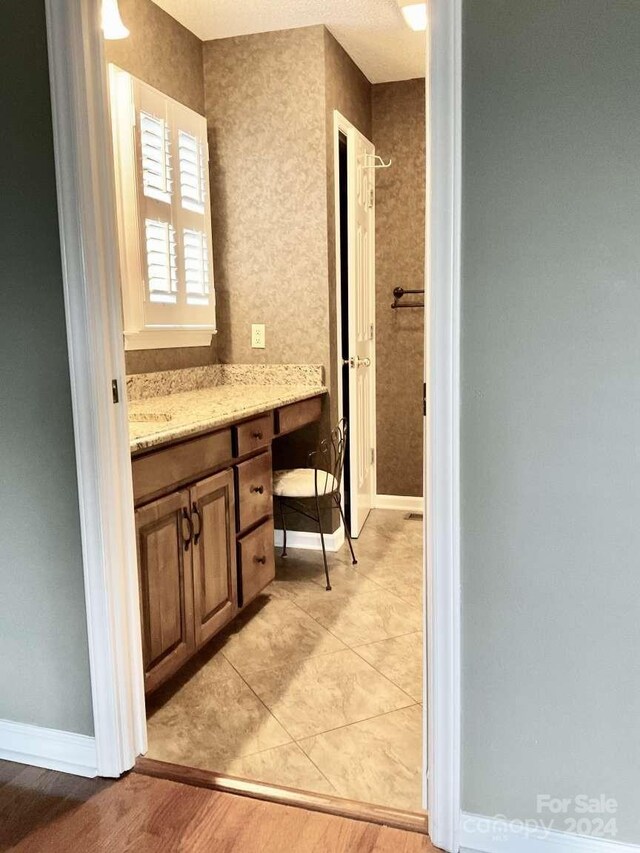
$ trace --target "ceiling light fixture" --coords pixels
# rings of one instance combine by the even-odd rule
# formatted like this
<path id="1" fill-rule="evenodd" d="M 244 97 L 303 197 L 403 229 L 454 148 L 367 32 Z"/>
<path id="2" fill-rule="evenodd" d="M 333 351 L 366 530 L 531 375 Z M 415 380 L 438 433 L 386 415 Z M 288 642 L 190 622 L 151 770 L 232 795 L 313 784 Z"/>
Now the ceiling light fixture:
<path id="1" fill-rule="evenodd" d="M 401 11 L 407 25 L 414 31 L 425 31 L 427 27 L 427 6 L 425 1 L 421 3 L 413 3 L 401 6 Z"/>
<path id="2" fill-rule="evenodd" d="M 115 40 L 127 38 L 130 34 L 129 30 L 125 26 L 120 15 L 118 4 L 118 0 L 102 0 L 102 26 L 104 38 L 108 40 Z"/>

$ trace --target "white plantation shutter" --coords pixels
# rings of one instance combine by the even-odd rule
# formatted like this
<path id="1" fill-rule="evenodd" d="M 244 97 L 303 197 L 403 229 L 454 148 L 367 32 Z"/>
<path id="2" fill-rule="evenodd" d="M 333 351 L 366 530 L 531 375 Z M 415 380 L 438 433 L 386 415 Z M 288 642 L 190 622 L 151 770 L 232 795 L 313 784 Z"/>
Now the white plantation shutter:
<path id="1" fill-rule="evenodd" d="M 208 170 L 207 128 L 205 118 L 111 65 L 110 72 L 116 165 L 119 180 L 118 195 L 126 348 L 139 348 L 163 346 L 206 345 L 215 329 L 215 311 Z"/>

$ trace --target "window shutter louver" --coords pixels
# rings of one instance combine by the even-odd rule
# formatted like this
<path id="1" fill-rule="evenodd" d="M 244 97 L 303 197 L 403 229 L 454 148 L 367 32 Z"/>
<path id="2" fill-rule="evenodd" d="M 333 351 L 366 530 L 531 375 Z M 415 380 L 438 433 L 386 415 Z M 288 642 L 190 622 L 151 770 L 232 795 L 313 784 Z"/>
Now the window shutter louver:
<path id="1" fill-rule="evenodd" d="M 181 197 L 182 205 L 185 209 L 197 213 L 204 214 L 206 193 L 205 176 L 205 167 L 202 142 L 193 135 L 180 129 L 179 134 L 179 154 Z"/>
<path id="2" fill-rule="evenodd" d="M 178 280 L 177 274 L 175 230 L 171 224 L 163 221 L 146 219 L 145 226 L 148 290 L 149 299 L 153 302 L 175 304 L 177 300 Z"/>
<path id="3" fill-rule="evenodd" d="M 145 196 L 171 204 L 172 184 L 172 175 L 170 141 L 170 130 L 165 119 L 140 111 L 140 120 L 141 152 L 143 182 L 143 191 Z"/>
<path id="4" fill-rule="evenodd" d="M 209 305 L 209 300 L 210 283 L 209 274 L 208 244 L 204 233 L 190 229 L 185 229 L 183 233 L 185 276 L 187 303 L 191 305 Z"/>

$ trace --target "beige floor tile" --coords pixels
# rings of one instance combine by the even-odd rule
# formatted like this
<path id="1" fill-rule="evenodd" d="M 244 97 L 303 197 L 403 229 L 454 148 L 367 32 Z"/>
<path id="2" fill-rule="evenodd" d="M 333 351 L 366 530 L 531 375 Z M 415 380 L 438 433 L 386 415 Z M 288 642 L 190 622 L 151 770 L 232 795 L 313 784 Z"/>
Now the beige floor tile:
<path id="1" fill-rule="evenodd" d="M 361 538 L 358 542 L 358 571 L 373 581 L 400 596 L 405 597 L 407 584 L 422 586 L 424 572 L 422 554 L 422 526 L 420 522 L 406 520 L 403 513 L 393 511 L 373 510 L 365 526 Z"/>
<path id="2" fill-rule="evenodd" d="M 412 563 L 403 563 L 388 555 L 386 558 L 368 564 L 364 563 L 358 570 L 362 575 L 379 586 L 405 600 L 415 603 L 421 607 L 423 578 L 423 566 Z"/>
<path id="3" fill-rule="evenodd" d="M 400 512 L 373 510 L 355 547 L 358 565 L 352 566 L 347 546 L 328 556 L 333 590 L 326 593 L 321 553 L 291 549 L 284 560 L 277 554 L 276 579 L 215 643 L 209 660 L 195 659 L 175 681 L 161 689 L 150 705 L 148 756 L 261 781 L 413 810 L 421 808 L 420 784 L 422 708 L 414 702 L 421 698 L 420 631 L 422 627 L 422 532 L 420 523 L 407 521 Z"/>
<path id="4" fill-rule="evenodd" d="M 386 590 L 377 589 L 372 592 L 349 596 L 306 597 L 301 603 L 304 610 L 318 622 L 348 646 L 356 646 L 420 630 L 421 626 L 421 613 L 418 605 L 412 605 L 396 596 Z"/>
<path id="5" fill-rule="evenodd" d="M 417 702 L 422 700 L 422 652 L 423 636 L 421 632 L 417 632 L 388 639 L 357 647 L 355 651 L 375 668 L 407 693 Z"/>
<path id="6" fill-rule="evenodd" d="M 221 760 L 275 747 L 290 742 L 291 738 L 260 700 L 236 673 L 227 678 L 209 678 L 206 666 L 173 695 L 171 699 L 152 713 L 148 720 L 148 757 L 217 771 Z"/>
<path id="7" fill-rule="evenodd" d="M 262 609 L 251 608 L 232 624 L 230 631 L 222 648 L 225 658 L 244 676 L 250 673 L 286 664 L 290 665 L 306 658 L 343 649 L 345 645 L 291 601 L 263 596 L 262 602 L 256 602 L 257 606 L 263 603 Z"/>
<path id="8" fill-rule="evenodd" d="M 314 601 L 322 601 L 328 598 L 336 598 L 342 596 L 355 596 L 380 591 L 381 587 L 356 571 L 351 567 L 336 565 L 330 572 L 331 590 L 327 592 L 324 572 L 317 581 L 305 582 L 286 581 L 286 595 L 305 611 L 309 612 L 307 604 Z M 269 593 L 275 585 L 275 594 L 280 595 L 279 586 L 280 582 L 276 579 L 269 588 Z"/>
<path id="9" fill-rule="evenodd" d="M 289 665 L 247 675 L 247 682 L 295 740 L 413 704 L 412 699 L 352 651 L 347 650 L 304 660 L 295 666 Z"/>
<path id="10" fill-rule="evenodd" d="M 271 596 L 295 600 L 298 595 L 310 591 L 314 592 L 324 576 L 321 554 L 297 549 L 290 549 L 288 558 L 279 557 L 280 550 L 279 547 L 276 551 L 276 573 L 275 580 L 268 586 L 267 593 Z M 329 555 L 330 569 L 343 565 L 336 555 Z"/>
<path id="11" fill-rule="evenodd" d="M 305 752 L 330 780 L 340 796 L 366 802 L 415 811 L 421 810 L 422 712 L 418 705 L 413 706 L 303 740 L 299 744 Z"/>
<path id="12" fill-rule="evenodd" d="M 291 787 L 306 791 L 336 795 L 335 788 L 314 765 L 297 744 L 292 743 L 250 755 L 223 761 L 219 768 L 220 772 L 255 781 Z"/>

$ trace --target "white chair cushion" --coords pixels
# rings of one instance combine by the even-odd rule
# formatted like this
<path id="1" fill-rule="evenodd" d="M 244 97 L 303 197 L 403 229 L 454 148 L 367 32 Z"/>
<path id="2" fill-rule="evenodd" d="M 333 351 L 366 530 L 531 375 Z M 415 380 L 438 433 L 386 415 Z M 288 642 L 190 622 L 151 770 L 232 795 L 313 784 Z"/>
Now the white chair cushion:
<path id="1" fill-rule="evenodd" d="M 277 496 L 282 497 L 301 498 L 316 497 L 316 478 L 317 476 L 317 495 L 329 494 L 337 490 L 338 484 L 334 476 L 324 470 L 309 468 L 300 468 L 285 470 L 275 471 L 273 477 L 273 493 Z"/>

